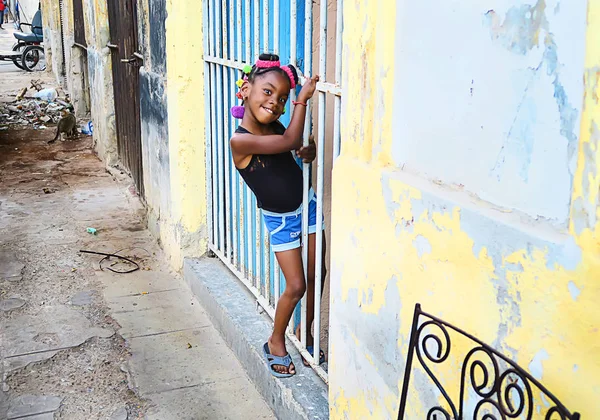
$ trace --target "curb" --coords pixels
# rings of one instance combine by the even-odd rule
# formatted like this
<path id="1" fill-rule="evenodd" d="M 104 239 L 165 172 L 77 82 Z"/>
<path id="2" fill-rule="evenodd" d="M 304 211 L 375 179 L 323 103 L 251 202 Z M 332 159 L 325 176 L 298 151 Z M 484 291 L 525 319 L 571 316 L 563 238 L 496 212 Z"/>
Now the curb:
<path id="1" fill-rule="evenodd" d="M 203 257 L 198 259 L 186 258 L 183 267 L 184 279 L 246 371 L 249 377 L 272 410 L 278 419 L 293 420 L 323 420 L 329 418 L 328 387 L 311 368 L 304 367 L 299 354 L 291 343 L 287 341 L 287 348 L 295 363 L 297 374 L 291 378 L 281 379 L 273 377 L 268 370 L 264 359 L 262 347 L 272 331 L 272 322 L 268 316 L 258 313 L 256 299 L 224 264 L 216 258 Z"/>

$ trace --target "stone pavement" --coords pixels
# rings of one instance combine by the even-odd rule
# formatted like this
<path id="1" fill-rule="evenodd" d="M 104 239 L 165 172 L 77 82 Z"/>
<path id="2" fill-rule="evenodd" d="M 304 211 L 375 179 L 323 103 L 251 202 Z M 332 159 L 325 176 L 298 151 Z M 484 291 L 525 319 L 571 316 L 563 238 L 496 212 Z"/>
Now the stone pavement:
<path id="1" fill-rule="evenodd" d="M 145 227 L 145 212 L 127 176 L 116 171 L 107 172 L 91 150 L 92 140 L 87 137 L 46 145 L 51 130 L 10 130 L 0 131 L 0 381 L 0 419 L 162 419 L 268 419 L 274 417 L 234 356 L 178 274 L 170 271 L 158 246 Z M 103 257 L 78 251 L 114 252 L 121 250 L 140 265 L 141 269 L 128 275 L 109 272 L 131 267 L 113 259 L 99 263 Z M 0 100 L 8 100 L 20 87 L 18 74 L 13 74 L 14 86 L 0 88 Z M 24 74 L 22 83 L 27 85 L 31 76 Z M 89 226 L 97 229 L 96 235 L 86 232 Z"/>

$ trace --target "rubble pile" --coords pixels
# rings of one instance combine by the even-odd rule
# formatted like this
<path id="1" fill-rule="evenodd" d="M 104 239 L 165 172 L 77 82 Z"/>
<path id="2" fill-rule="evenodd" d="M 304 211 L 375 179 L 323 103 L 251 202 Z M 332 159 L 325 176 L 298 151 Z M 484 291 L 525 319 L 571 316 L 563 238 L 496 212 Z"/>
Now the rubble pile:
<path id="1" fill-rule="evenodd" d="M 69 98 L 62 99 L 58 97 L 57 89 L 52 88 L 42 89 L 41 84 L 37 81 L 32 81 L 31 87 L 33 91 L 30 95 L 27 95 L 27 88 L 23 88 L 16 96 L 12 102 L 0 102 L 0 130 L 6 130 L 12 126 L 25 126 L 35 129 L 45 129 L 48 125 L 52 125 L 57 123 L 61 117 L 61 112 L 66 109 L 72 110 L 72 106 L 69 102 Z"/>

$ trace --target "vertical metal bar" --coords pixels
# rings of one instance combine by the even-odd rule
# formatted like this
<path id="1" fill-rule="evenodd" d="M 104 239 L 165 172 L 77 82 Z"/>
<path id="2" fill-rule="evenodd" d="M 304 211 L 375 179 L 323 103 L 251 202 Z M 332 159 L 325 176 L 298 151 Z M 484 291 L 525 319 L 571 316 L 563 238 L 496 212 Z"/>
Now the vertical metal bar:
<path id="1" fill-rule="evenodd" d="M 225 210 L 224 214 L 225 234 L 225 240 L 222 251 L 231 262 L 232 260 L 231 217 L 231 201 L 230 182 L 231 176 L 229 144 L 228 140 L 229 124 L 229 112 L 230 90 L 229 69 L 225 66 L 222 67 L 223 77 L 223 86 L 222 90 L 223 94 L 223 131 L 220 143 L 223 149 L 222 160 L 224 168 L 223 187 L 225 194 L 225 200 L 224 204 Z"/>
<path id="2" fill-rule="evenodd" d="M 213 0 L 203 0 L 203 22 L 205 33 L 204 41 L 205 47 L 205 52 L 212 56 L 214 52 L 214 35 L 212 31 L 214 30 L 212 23 L 212 16 L 209 16 L 209 13 L 212 13 L 212 6 L 210 6 Z"/>
<path id="3" fill-rule="evenodd" d="M 336 40 L 335 63 L 335 83 L 339 86 L 341 83 L 342 59 L 341 55 L 342 51 L 343 13 L 342 15 L 343 6 L 343 0 L 338 0 L 337 4 L 336 23 Z M 333 142 L 333 158 L 334 160 L 340 155 L 341 141 L 340 127 L 341 107 L 341 97 L 336 95 L 334 98 L 334 119 Z"/>
<path id="4" fill-rule="evenodd" d="M 246 207 L 245 209 L 244 193 L 244 189 L 245 185 L 243 179 L 238 175 L 238 187 L 239 195 L 238 199 L 239 215 L 239 252 L 240 268 L 240 272 L 247 276 L 247 271 L 248 261 L 246 255 L 245 225 L 246 216 L 245 215 Z"/>
<path id="5" fill-rule="evenodd" d="M 309 176 L 309 164 L 303 163 L 303 195 L 302 228 L 302 241 L 304 245 L 302 249 L 303 263 L 305 278 L 307 274 L 308 252 L 308 198 Z M 311 73 L 312 59 L 312 0 L 305 0 L 305 52 L 304 56 L 305 64 L 304 75 L 308 77 Z M 306 347 L 306 334 L 310 326 L 307 326 L 307 303 L 305 294 L 301 301 L 301 322 L 302 326 L 301 333 L 301 344 Z M 310 101 L 307 107 L 303 141 L 305 146 L 308 145 L 309 136 L 310 134 L 311 112 Z"/>
<path id="6" fill-rule="evenodd" d="M 237 231 L 236 198 L 236 188 L 235 180 L 236 170 L 233 164 L 233 160 L 229 145 L 229 140 L 233 132 L 234 119 L 230 114 L 230 109 L 235 103 L 235 91 L 236 87 L 235 82 L 236 78 L 234 68 L 229 68 L 229 81 L 225 86 L 228 95 L 228 104 L 224 110 L 228 122 L 227 129 L 227 134 L 224 139 L 225 155 L 229 172 L 228 176 L 226 177 L 227 189 L 229 193 L 229 198 L 228 202 L 229 208 L 227 213 L 228 217 L 228 227 L 230 232 L 227 237 L 230 251 L 228 255 L 231 260 L 233 265 L 237 267 L 238 263 L 237 256 Z M 228 4 L 229 8 L 228 12 L 229 14 L 229 60 L 235 60 L 235 30 L 234 11 L 235 5 L 234 0 L 229 0 Z"/>
<path id="7" fill-rule="evenodd" d="M 260 53 L 260 19 L 259 4 L 259 0 L 254 0 L 254 57 L 256 61 Z"/>
<path id="8" fill-rule="evenodd" d="M 223 102 L 223 65 L 217 65 L 217 89 L 216 93 L 217 99 L 217 134 L 216 141 L 218 146 L 217 157 L 219 165 L 218 168 L 218 212 L 219 234 L 219 250 L 223 253 L 225 253 L 225 182 L 224 176 L 225 178 L 223 139 L 223 122 L 222 118 Z"/>
<path id="9" fill-rule="evenodd" d="M 240 265 L 240 260 L 238 252 L 239 212 L 238 214 L 239 205 L 239 201 L 237 185 L 239 176 L 235 166 L 231 152 L 229 140 L 235 131 L 235 119 L 230 117 L 229 137 L 226 140 L 226 146 L 229 151 L 228 154 L 228 159 L 230 159 L 231 176 L 229 181 L 231 186 L 231 203 L 232 225 L 232 260 L 234 265 L 239 269 Z M 230 87 L 231 91 L 230 95 L 231 105 L 235 105 L 235 96 L 236 86 L 234 82 L 236 79 L 236 70 L 232 68 L 230 70 Z"/>
<path id="10" fill-rule="evenodd" d="M 274 303 L 273 305 L 276 309 L 278 301 L 280 297 L 280 283 L 281 279 L 280 274 L 280 267 L 278 263 L 276 258 L 274 258 Z"/>
<path id="11" fill-rule="evenodd" d="M 235 40 L 235 25 L 234 27 L 235 22 L 234 18 L 235 6 L 234 0 L 230 0 L 222 3 L 228 3 L 229 26 L 228 30 L 229 36 L 229 60 L 235 60 L 235 47 L 236 49 Z"/>
<path id="12" fill-rule="evenodd" d="M 269 52 L 269 0 L 262 0 L 263 2 L 263 49 L 265 52 Z"/>
<path id="13" fill-rule="evenodd" d="M 245 275 L 247 272 L 247 262 L 246 257 L 244 221 L 245 221 L 244 214 L 245 207 L 244 204 L 244 181 L 240 175 L 236 172 L 238 186 L 237 190 L 239 195 L 237 198 L 238 221 L 239 231 L 239 253 L 238 257 L 239 263 L 239 270 Z M 242 54 L 242 24 L 246 19 L 250 19 L 250 10 L 247 11 L 244 21 L 242 21 L 242 0 L 236 0 L 237 12 L 237 59 L 240 61 L 244 61 Z M 249 26 L 244 29 L 248 32 Z M 236 125 L 234 121 L 234 132 L 236 127 Z"/>
<path id="14" fill-rule="evenodd" d="M 250 282 L 252 282 L 253 274 L 253 265 L 252 246 L 254 242 L 252 232 L 252 208 L 253 210 L 252 203 L 252 191 L 245 184 L 246 196 L 246 202 L 245 217 L 247 224 L 247 228 L 246 232 L 247 236 L 246 242 L 247 254 L 247 267 L 248 273 L 247 277 Z"/>
<path id="15" fill-rule="evenodd" d="M 227 1 L 223 0 L 221 2 L 222 8 L 222 12 L 220 25 L 223 36 L 223 40 L 222 43 L 223 47 L 222 54 L 222 58 L 229 59 L 229 48 L 228 31 L 227 8 Z"/>
<path id="16" fill-rule="evenodd" d="M 400 403 L 398 415 L 398 420 L 403 420 L 407 400 L 409 381 L 410 383 L 410 376 L 412 372 L 412 365 L 413 355 L 415 350 L 419 323 L 419 317 L 421 308 L 419 304 L 416 304 L 414 312 L 413 319 L 409 341 L 408 353 L 406 363 Z"/>
<path id="17" fill-rule="evenodd" d="M 273 34 L 274 32 L 273 39 L 273 49 L 275 54 L 279 55 L 279 27 L 280 23 L 279 21 L 280 17 L 279 4 L 279 0 L 274 0 L 273 6 L 274 4 L 273 11 Z"/>
<path id="18" fill-rule="evenodd" d="M 237 37 L 237 54 L 236 59 L 241 62 L 243 61 L 242 52 L 242 0 L 236 0 L 236 20 L 237 24 L 236 29 L 237 29 L 236 33 Z"/>
<path id="19" fill-rule="evenodd" d="M 250 17 L 251 17 L 250 11 L 251 9 L 250 4 L 250 0 L 245 0 L 245 28 L 246 50 L 246 62 L 249 63 L 252 61 L 251 58 L 252 54 L 251 53 L 251 21 Z"/>
<path id="20" fill-rule="evenodd" d="M 262 222 L 263 236 L 263 270 L 265 282 L 265 291 L 264 295 L 267 301 L 270 302 L 271 292 L 270 257 L 270 238 L 268 230 Z"/>
<path id="21" fill-rule="evenodd" d="M 213 91 L 216 97 L 216 113 L 215 124 L 217 128 L 217 132 L 214 141 L 217 146 L 216 156 L 213 162 L 217 168 L 217 186 L 216 190 L 218 198 L 215 199 L 218 216 L 217 222 L 218 226 L 219 239 L 216 245 L 219 250 L 223 252 L 224 242 L 224 211 L 223 206 L 224 202 L 223 179 L 221 175 L 223 169 L 222 158 L 223 154 L 222 139 L 222 121 L 220 121 L 222 106 L 222 66 L 217 64 L 215 68 L 216 76 L 216 89 Z M 221 15 L 221 9 L 215 0 L 214 8 L 215 12 L 215 27 L 216 49 L 215 56 L 223 58 L 222 43 L 222 32 L 217 29 L 222 26 Z"/>
<path id="22" fill-rule="evenodd" d="M 262 263 L 263 263 L 261 255 L 262 243 L 261 227 L 262 223 L 262 213 L 260 209 L 255 204 L 255 250 L 256 254 L 255 269 L 255 275 L 256 287 L 261 291 L 262 275 L 263 270 Z"/>
<path id="23" fill-rule="evenodd" d="M 297 4 L 296 0 L 291 0 L 290 3 L 290 59 L 289 61 L 291 65 L 297 66 Z M 294 107 L 293 102 L 296 98 L 296 93 L 295 89 L 292 89 L 289 102 L 290 111 L 290 115 L 293 115 Z"/>
<path id="24" fill-rule="evenodd" d="M 290 5 L 290 63 L 295 66 L 297 66 L 297 0 L 291 0 Z M 291 89 L 289 104 L 291 116 L 294 111 L 293 101 L 296 99 L 296 93 L 295 89 Z M 288 326 L 289 334 L 295 334 L 294 327 L 294 315 L 291 316 Z M 276 277 L 277 281 L 276 286 L 279 290 L 280 284 L 280 270 L 276 269 Z M 275 291 L 277 301 L 281 295 L 280 290 Z M 302 228 L 304 232 L 304 223 Z M 306 195 L 305 190 L 303 195 Z"/>
<path id="25" fill-rule="evenodd" d="M 217 162 L 218 164 L 217 155 L 217 142 L 218 144 L 216 115 L 217 111 L 215 106 L 216 98 L 216 71 L 217 67 L 216 64 L 211 64 L 211 73 L 210 77 L 211 81 L 211 96 L 209 105 L 211 117 L 211 125 L 212 133 L 211 137 L 212 167 L 212 191 L 213 195 L 211 198 L 213 209 L 213 230 L 214 234 L 213 239 L 213 245 L 218 246 L 218 231 L 219 233 L 218 224 L 218 201 L 216 198 L 218 194 L 218 189 L 217 185 L 218 183 Z"/>
<path id="26" fill-rule="evenodd" d="M 206 185 L 207 207 L 207 224 L 209 231 L 208 236 L 210 242 L 214 241 L 214 237 L 213 214 L 210 203 L 213 201 L 212 196 L 213 192 L 212 185 L 212 151 L 211 120 L 211 112 L 205 112 L 205 124 L 206 146 L 205 152 L 206 166 Z M 203 15 L 204 43 L 204 52 L 208 54 L 211 49 L 211 38 L 209 24 L 210 19 L 208 17 L 209 10 L 208 3 L 211 0 L 203 0 Z M 204 89 L 206 109 L 210 110 L 211 106 L 210 95 L 210 64 L 205 61 L 204 66 Z"/>
<path id="27" fill-rule="evenodd" d="M 318 132 L 317 149 L 317 192 L 318 190 L 316 210 L 315 263 L 314 298 L 314 361 L 318 365 L 320 350 L 320 329 L 321 289 L 323 237 L 322 233 L 323 227 L 323 212 L 324 156 L 325 131 L 326 117 L 325 111 L 326 105 L 326 92 L 319 92 Z M 321 0 L 319 17 L 320 25 L 319 70 L 319 74 L 326 80 L 327 41 L 327 0 Z"/>
<path id="28" fill-rule="evenodd" d="M 219 231 L 218 204 L 218 163 L 217 154 L 218 150 L 216 97 L 217 93 L 216 86 L 216 76 L 217 64 L 211 64 L 211 98 L 210 103 L 212 139 L 211 141 L 212 149 L 212 191 L 213 195 L 211 198 L 213 209 L 213 245 L 218 248 L 219 240 L 218 241 Z M 211 0 L 211 17 L 212 27 L 211 36 L 213 36 L 211 44 L 211 55 L 217 57 L 220 43 L 220 39 L 216 29 L 218 27 L 217 23 L 218 12 L 217 14 L 218 6 L 216 8 L 217 0 Z"/>
<path id="29" fill-rule="evenodd" d="M 222 58 L 223 54 L 221 47 L 221 40 L 222 32 L 218 30 L 221 26 L 221 8 L 217 6 L 217 1 L 215 0 L 214 5 L 215 19 L 214 24 L 215 30 L 216 46 L 215 44 L 216 50 L 214 56 Z M 221 88 L 221 86 L 218 87 Z"/>

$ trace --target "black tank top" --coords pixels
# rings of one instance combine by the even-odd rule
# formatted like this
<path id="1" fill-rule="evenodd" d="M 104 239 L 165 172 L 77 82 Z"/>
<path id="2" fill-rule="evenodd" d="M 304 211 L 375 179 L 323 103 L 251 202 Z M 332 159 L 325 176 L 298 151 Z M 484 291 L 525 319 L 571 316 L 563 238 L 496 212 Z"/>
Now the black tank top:
<path id="1" fill-rule="evenodd" d="M 271 212 L 280 213 L 286 213 L 298 209 L 302 203 L 303 181 L 302 170 L 296 161 L 291 151 L 277 154 L 266 155 L 262 154 L 254 154 L 246 168 L 237 169 L 248 186 L 254 193 L 257 199 L 258 207 Z M 281 135 L 285 133 L 285 128 L 281 123 L 275 122 L 275 133 Z M 236 133 L 252 133 L 240 126 L 236 129 Z"/>

